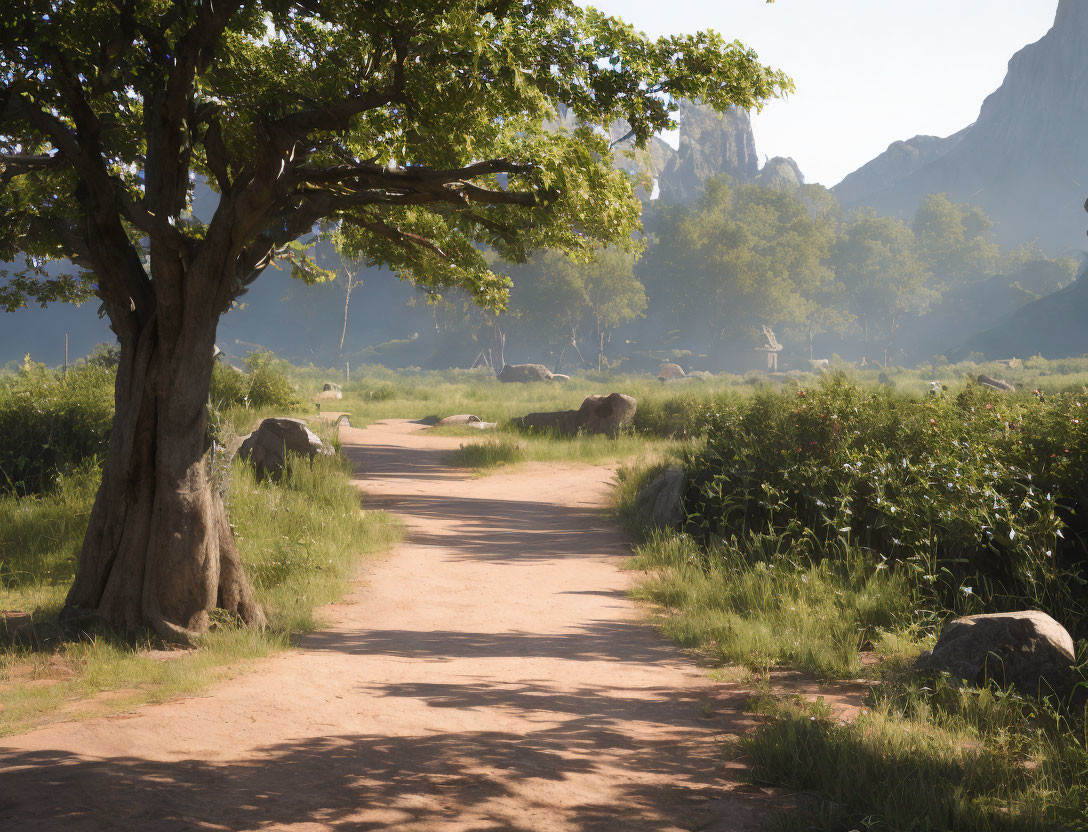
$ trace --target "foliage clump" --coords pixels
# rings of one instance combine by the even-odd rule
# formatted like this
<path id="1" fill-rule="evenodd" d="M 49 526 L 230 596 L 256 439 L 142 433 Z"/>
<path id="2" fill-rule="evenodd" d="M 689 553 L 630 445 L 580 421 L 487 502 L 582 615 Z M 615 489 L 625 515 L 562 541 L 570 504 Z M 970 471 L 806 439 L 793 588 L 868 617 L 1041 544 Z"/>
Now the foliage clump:
<path id="1" fill-rule="evenodd" d="M 933 609 L 981 612 L 1032 607 L 1046 610 L 1074 627 L 1088 599 L 1082 574 L 1085 553 L 1080 540 L 1088 510 L 1075 473 L 1088 461 L 1088 431 L 1081 424 L 1083 394 L 1011 397 L 973 386 L 956 396 L 936 395 L 913 400 L 882 389 L 862 389 L 837 376 L 813 387 L 790 394 L 759 394 L 711 417 L 706 445 L 688 461 L 694 479 L 687 496 L 690 527 L 706 540 L 775 533 L 819 561 L 842 544 L 870 553 L 877 563 L 916 575 L 922 603 Z"/>
<path id="2" fill-rule="evenodd" d="M 88 362 L 65 373 L 32 361 L 28 357 L 14 375 L 0 377 L 0 492 L 11 492 L 20 496 L 40 493 L 51 487 L 59 476 L 72 472 L 84 461 L 104 454 L 108 444 L 114 406 L 113 396 L 114 370 L 101 361 Z"/>
<path id="3" fill-rule="evenodd" d="M 289 377 L 290 365 L 270 351 L 257 350 L 250 353 L 244 360 L 249 373 L 244 373 L 228 364 L 218 363 L 214 366 L 210 394 L 213 405 L 219 409 L 234 407 L 253 409 L 268 409 L 272 408 L 293 409 L 300 406 L 301 400 L 298 392 L 292 384 Z"/>

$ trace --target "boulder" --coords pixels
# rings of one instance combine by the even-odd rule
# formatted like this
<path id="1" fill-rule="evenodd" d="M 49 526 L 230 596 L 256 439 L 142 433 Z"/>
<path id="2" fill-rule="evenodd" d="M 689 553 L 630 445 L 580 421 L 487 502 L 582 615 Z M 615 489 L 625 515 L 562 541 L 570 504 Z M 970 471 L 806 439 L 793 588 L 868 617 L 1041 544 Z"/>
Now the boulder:
<path id="1" fill-rule="evenodd" d="M 470 426 L 481 422 L 480 417 L 469 414 L 460 414 L 443 418 L 436 423 L 434 427 Z"/>
<path id="2" fill-rule="evenodd" d="M 322 392 L 326 392 L 335 391 L 342 392 L 342 387 L 340 384 L 332 383 L 324 383 L 322 387 Z"/>
<path id="3" fill-rule="evenodd" d="M 1016 387 L 1009 382 L 1004 380 L 981 374 L 976 377 L 977 384 L 993 389 L 1004 392 L 1015 392 Z"/>
<path id="4" fill-rule="evenodd" d="M 990 678 L 1000 684 L 1012 685 L 1024 694 L 1055 693 L 1062 697 L 1072 690 L 1074 683 L 1074 643 L 1068 631 L 1049 615 L 1038 610 L 969 616 L 957 619 L 945 626 L 933 650 L 922 653 L 916 664 L 917 669 L 943 671 L 971 685 L 982 685 Z"/>
<path id="5" fill-rule="evenodd" d="M 282 473 L 287 453 L 292 453 L 306 456 L 311 460 L 319 454 L 331 454 L 332 450 L 299 419 L 273 417 L 265 419 L 255 431 L 242 439 L 237 455 L 255 466 L 257 475 L 262 478 L 268 475 L 277 476 Z"/>
<path id="6" fill-rule="evenodd" d="M 665 363 L 659 370 L 657 377 L 660 381 L 671 381 L 685 377 L 686 374 L 682 367 L 673 363 Z"/>
<path id="7" fill-rule="evenodd" d="M 564 374 L 553 373 L 551 377 L 551 380 L 558 383 L 569 383 L 571 380 L 571 376 Z"/>
<path id="8" fill-rule="evenodd" d="M 500 382 L 509 383 L 525 383 L 551 380 L 553 375 L 545 366 L 538 364 L 523 364 L 511 365 L 503 365 L 502 370 L 498 373 L 497 378 Z"/>
<path id="9" fill-rule="evenodd" d="M 525 428 L 552 429 L 566 435 L 572 435 L 582 432 L 596 434 L 614 435 L 631 422 L 637 408 L 637 400 L 624 394 L 612 393 L 607 396 L 591 395 L 585 399 L 579 409 L 563 411 L 534 413 L 513 420 L 514 425 Z"/>
<path id="10" fill-rule="evenodd" d="M 343 393 L 339 390 L 324 390 L 316 394 L 315 401 L 338 400 L 343 399 Z"/>
<path id="11" fill-rule="evenodd" d="M 685 517 L 682 503 L 687 481 L 686 473 L 680 468 L 672 467 L 662 472 L 639 491 L 636 500 L 636 507 L 640 517 L 658 526 L 675 528 L 680 526 Z"/>

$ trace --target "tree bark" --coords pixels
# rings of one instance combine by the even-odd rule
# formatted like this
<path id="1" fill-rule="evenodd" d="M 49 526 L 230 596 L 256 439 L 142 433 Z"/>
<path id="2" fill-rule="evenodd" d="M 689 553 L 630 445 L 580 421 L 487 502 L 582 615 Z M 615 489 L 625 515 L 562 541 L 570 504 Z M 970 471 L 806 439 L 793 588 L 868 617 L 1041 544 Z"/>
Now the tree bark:
<path id="1" fill-rule="evenodd" d="M 81 551 L 78 570 L 61 615 L 64 628 L 76 631 L 92 620 L 100 620 L 130 635 L 148 627 L 172 642 L 191 643 L 210 625 L 210 611 L 219 606 L 248 624 L 263 626 L 265 619 L 241 563 L 222 498 L 209 481 L 205 448 L 205 436 L 215 323 L 160 327 L 154 314 L 140 328 L 119 336 L 121 352 L 115 391 L 116 414 L 99 488 Z"/>

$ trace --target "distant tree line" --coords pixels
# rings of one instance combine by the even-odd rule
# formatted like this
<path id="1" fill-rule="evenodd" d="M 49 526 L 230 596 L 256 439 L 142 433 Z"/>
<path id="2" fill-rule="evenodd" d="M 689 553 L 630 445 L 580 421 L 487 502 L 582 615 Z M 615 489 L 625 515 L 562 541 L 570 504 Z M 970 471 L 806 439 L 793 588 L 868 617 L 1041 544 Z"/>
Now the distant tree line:
<path id="1" fill-rule="evenodd" d="M 1003 253 L 992 239 L 992 221 L 976 206 L 954 203 L 944 193 L 927 196 L 910 222 L 864 209 L 847 214 L 823 186 L 777 187 L 737 183 L 725 177 L 709 180 L 700 198 L 692 204 L 647 203 L 641 253 L 609 247 L 575 257 L 547 250 L 516 266 L 489 256 L 491 268 L 512 278 L 513 288 L 505 311 L 483 310 L 456 293 L 432 300 L 438 362 L 502 364 L 509 355 L 547 362 L 556 369 L 617 367 L 632 355 L 650 361 L 680 354 L 713 369 L 736 366 L 736 355 L 755 346 L 762 323 L 771 325 L 795 356 L 815 357 L 818 338 L 833 336 L 854 359 L 879 361 L 900 349 L 905 329 L 918 340 L 928 313 L 939 308 L 930 326 L 968 327 L 979 305 L 1022 302 L 1055 290 L 1073 279 L 1078 264 L 1067 258 L 1050 258 L 1031 244 Z M 997 274 L 1003 276 L 999 292 L 989 284 Z M 995 297 L 1012 287 L 1013 301 Z"/>

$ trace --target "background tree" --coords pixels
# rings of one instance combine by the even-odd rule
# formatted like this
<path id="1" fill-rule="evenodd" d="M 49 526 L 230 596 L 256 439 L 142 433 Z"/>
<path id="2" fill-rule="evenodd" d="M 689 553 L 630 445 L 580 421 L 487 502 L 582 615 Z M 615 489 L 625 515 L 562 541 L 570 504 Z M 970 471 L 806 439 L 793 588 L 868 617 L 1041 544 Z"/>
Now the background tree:
<path id="1" fill-rule="evenodd" d="M 834 264 L 837 275 L 843 284 L 850 311 L 862 326 L 867 358 L 870 354 L 872 335 L 878 335 L 885 347 L 889 345 L 905 315 L 922 312 L 937 295 L 929 284 L 931 275 L 920 259 L 915 235 L 909 226 L 895 218 L 878 216 L 874 213 L 862 213 L 845 228 L 836 246 Z"/>
<path id="2" fill-rule="evenodd" d="M 597 351 L 596 362 L 598 370 L 603 366 L 606 341 L 615 328 L 640 316 L 647 305 L 645 290 L 634 274 L 635 256 L 631 253 L 615 248 L 608 248 L 595 253 L 587 259 L 573 259 L 558 251 L 547 251 L 537 255 L 524 265 L 507 269 L 515 285 L 512 302 L 518 328 L 529 337 L 535 336 L 550 346 L 557 346 L 556 370 L 560 370 L 567 347 L 575 351 L 583 365 L 589 364 L 579 347 L 583 338 L 591 337 Z"/>
<path id="3" fill-rule="evenodd" d="M 626 175 L 612 170 L 610 146 L 601 129 L 624 117 L 639 144 L 670 124 L 674 98 L 695 96 L 718 108 L 755 106 L 789 86 L 786 77 L 760 64 L 752 52 L 713 33 L 649 40 L 623 22 L 565 0 L 350 0 L 9 0 L 0 19 L 0 261 L 23 256 L 25 267 L 9 277 L 2 295 L 7 305 L 97 294 L 120 342 L 115 422 L 101 484 L 62 619 L 70 625 L 95 616 L 129 631 L 148 625 L 165 637 L 187 642 L 204 630 L 216 605 L 255 625 L 264 619 L 243 572 L 220 496 L 210 488 L 204 462 L 206 410 L 217 320 L 226 308 L 277 258 L 292 252 L 297 276 L 310 280 L 328 277 L 290 245 L 324 219 L 344 225 L 347 255 L 390 266 L 432 291 L 460 285 L 483 305 L 502 306 L 508 283 L 488 269 L 479 249 L 486 245 L 513 262 L 544 246 L 584 252 L 610 240 L 623 244 L 637 225 L 639 210 Z M 212 216 L 203 222 L 190 211 L 197 182 L 207 181 L 219 197 Z M 571 108 L 583 126 L 566 134 L 543 129 L 558 104 Z M 44 264 L 65 257 L 81 272 L 61 279 L 47 277 Z"/>
<path id="4" fill-rule="evenodd" d="M 601 371 L 605 363 L 606 345 L 615 329 L 642 316 L 647 304 L 645 289 L 634 273 L 635 258 L 629 253 L 615 248 L 610 248 L 596 254 L 582 269 L 585 300 L 588 314 L 594 323 L 598 350 L 597 359 L 597 370 Z"/>
<path id="5" fill-rule="evenodd" d="M 921 262 L 934 276 L 943 288 L 950 288 L 980 280 L 993 274 L 999 260 L 999 246 L 990 239 L 993 223 L 979 207 L 966 204 L 953 203 L 945 193 L 928 195 L 917 210 L 911 225 L 917 240 Z"/>
<path id="6" fill-rule="evenodd" d="M 707 346 L 720 360 L 726 337 L 758 330 L 759 324 L 798 323 L 809 321 L 817 327 L 819 304 L 829 300 L 835 277 L 827 263 L 835 237 L 835 203 L 824 198 L 804 199 L 805 190 L 765 187 L 753 184 L 738 185 L 724 178 L 709 181 L 700 200 L 691 206 L 666 207 L 655 229 L 655 240 L 646 270 L 652 280 L 655 302 L 670 306 L 678 325 L 701 330 Z"/>

